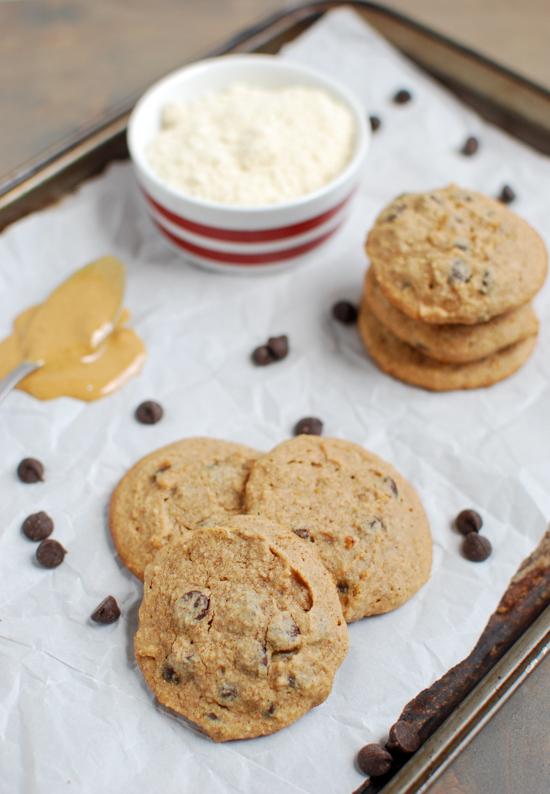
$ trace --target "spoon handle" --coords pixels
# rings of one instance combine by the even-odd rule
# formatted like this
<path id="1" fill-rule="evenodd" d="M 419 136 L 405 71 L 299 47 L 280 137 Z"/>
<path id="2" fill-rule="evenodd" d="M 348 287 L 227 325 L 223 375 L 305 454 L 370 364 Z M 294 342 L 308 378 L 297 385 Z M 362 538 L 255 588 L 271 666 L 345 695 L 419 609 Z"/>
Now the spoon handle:
<path id="1" fill-rule="evenodd" d="M 39 368 L 40 364 L 29 362 L 22 362 L 4 378 L 0 380 L 0 402 L 22 379 L 35 370 Z"/>

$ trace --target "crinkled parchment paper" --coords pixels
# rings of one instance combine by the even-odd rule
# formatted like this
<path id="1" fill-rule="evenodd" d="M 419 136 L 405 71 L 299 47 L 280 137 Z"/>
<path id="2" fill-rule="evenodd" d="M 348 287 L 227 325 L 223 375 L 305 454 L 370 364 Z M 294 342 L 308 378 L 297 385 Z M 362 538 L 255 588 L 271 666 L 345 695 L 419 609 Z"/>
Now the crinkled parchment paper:
<path id="1" fill-rule="evenodd" d="M 366 263 L 362 247 L 365 233 L 383 204 L 399 192 L 431 188 L 452 181 L 493 194 L 507 181 L 519 194 L 514 208 L 549 239 L 550 162 L 482 121 L 408 63 L 347 9 L 328 16 L 284 50 L 284 57 L 307 63 L 340 79 L 359 95 L 367 111 L 380 113 L 384 124 L 373 140 L 360 194 L 346 228 L 308 266 L 283 274 L 250 279 L 211 274 L 186 265 L 165 245 L 146 217 L 129 164 L 117 164 L 61 204 L 17 222 L 0 239 L 0 333 L 7 334 L 14 314 L 41 298 L 77 267 L 110 251 L 128 265 L 127 304 L 150 352 L 143 373 L 117 394 L 91 405 L 65 399 L 42 403 L 16 391 L 0 407 L 2 521 L 0 528 L 0 790 L 9 794 L 182 792 L 349 793 L 362 779 L 352 764 L 355 752 L 365 741 L 381 739 L 405 703 L 469 651 L 517 567 L 543 534 L 550 511 L 550 287 L 536 299 L 543 326 L 535 355 L 516 376 L 487 390 L 436 395 L 402 385 L 379 372 L 366 357 L 355 331 L 332 323 L 328 312 L 335 298 L 359 296 Z M 106 508 L 113 485 L 138 457 L 161 445 L 194 433 L 218 436 L 267 449 L 288 436 L 295 421 L 305 414 L 323 417 L 327 434 L 358 441 L 395 464 L 418 488 L 432 523 L 435 554 L 431 581 L 410 603 L 392 614 L 363 621 L 350 627 L 351 649 L 328 700 L 289 728 L 266 738 L 217 746 L 156 706 L 137 671 L 131 647 L 142 586 L 117 562 L 106 526 Z M 33 563 L 34 546 L 19 534 L 24 516 L 42 508 L 55 518 L 55 536 L 70 550 L 63 565 L 50 572 Z M 459 553 L 460 537 L 448 527 L 453 515 L 467 505 L 480 509 L 495 552 L 484 565 L 469 564 Z M 268 368 L 253 368 L 248 352 L 268 336 L 288 332 L 293 350 L 287 360 Z M 124 617 L 114 626 L 97 627 L 87 620 L 94 607 L 109 592 L 119 599 Z M 43 460 L 48 471 L 44 484 L 22 485 L 13 475 L 19 459 L 30 454 Z M 160 400 L 166 409 L 165 419 L 156 426 L 139 426 L 132 417 L 135 406 L 146 397 Z M 468 134 L 478 134 L 482 146 L 477 156 L 465 159 L 456 152 Z M 411 87 L 415 102 L 394 106 L 389 97 L 399 87 Z"/>

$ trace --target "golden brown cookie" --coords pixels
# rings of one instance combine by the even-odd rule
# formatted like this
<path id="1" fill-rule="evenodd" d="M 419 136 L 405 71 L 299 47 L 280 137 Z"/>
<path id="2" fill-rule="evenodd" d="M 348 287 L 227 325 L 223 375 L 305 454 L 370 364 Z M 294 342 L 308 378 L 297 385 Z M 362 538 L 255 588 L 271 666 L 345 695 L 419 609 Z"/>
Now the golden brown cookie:
<path id="1" fill-rule="evenodd" d="M 434 324 L 462 323 L 473 324 L 484 322 L 530 301 L 544 283 L 547 270 L 547 255 L 543 241 L 530 225 L 501 203 L 479 193 L 451 185 L 431 192 L 400 195 L 381 212 L 367 238 L 366 249 L 380 287 L 390 302 L 402 312 L 415 319 Z"/>
<path id="2" fill-rule="evenodd" d="M 117 550 L 124 564 L 142 580 L 145 567 L 162 546 L 190 530 L 222 523 L 229 516 L 242 512 L 243 490 L 253 461 L 260 453 L 255 450 L 235 443 L 209 438 L 188 438 L 159 449 L 139 460 L 122 479 L 113 493 L 110 506 L 109 520 L 112 536 Z"/>
<path id="3" fill-rule="evenodd" d="M 492 385 L 511 375 L 525 363 L 533 351 L 536 341 L 535 334 L 498 352 L 474 362 L 459 364 L 446 364 L 428 357 L 400 340 L 388 330 L 363 306 L 360 312 L 358 323 L 360 335 L 371 357 L 383 371 L 404 382 L 434 391 L 447 391 L 465 389 L 473 389 Z"/>
<path id="4" fill-rule="evenodd" d="M 298 436 L 279 445 L 254 463 L 246 488 L 245 502 L 248 513 L 262 515 L 292 529 L 304 542 L 314 547 L 336 583 L 347 622 L 395 609 L 409 599 L 429 579 L 432 554 L 431 536 L 426 516 L 415 490 L 392 466 L 358 445 L 342 440 L 309 436 Z"/>
<path id="5" fill-rule="evenodd" d="M 479 360 L 538 332 L 538 320 L 530 303 L 477 325 L 464 325 L 456 324 L 436 325 L 414 320 L 397 309 L 388 301 L 378 284 L 373 271 L 371 267 L 366 274 L 363 301 L 377 320 L 402 341 L 415 348 L 426 356 L 447 363 L 463 363 Z"/>
<path id="6" fill-rule="evenodd" d="M 259 517 L 241 516 L 227 519 L 226 526 L 197 530 L 161 550 L 147 569 L 135 645 L 136 658 L 149 687 L 161 703 L 191 721 L 216 741 L 249 738 L 272 733 L 290 724 L 328 697 L 335 672 L 346 655 L 348 645 L 347 630 L 334 584 L 312 548 L 291 533 Z"/>

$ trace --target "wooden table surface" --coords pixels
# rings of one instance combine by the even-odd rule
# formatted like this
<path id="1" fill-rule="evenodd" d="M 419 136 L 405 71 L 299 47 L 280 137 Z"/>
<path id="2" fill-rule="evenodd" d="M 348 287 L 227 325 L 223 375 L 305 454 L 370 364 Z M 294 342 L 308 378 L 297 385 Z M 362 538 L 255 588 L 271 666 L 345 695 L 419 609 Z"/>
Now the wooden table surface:
<path id="1" fill-rule="evenodd" d="M 55 152 L 62 143 L 81 131 L 91 129 L 104 115 L 106 107 L 115 110 L 140 92 L 158 76 L 224 42 L 234 33 L 286 5 L 278 0 L 137 0 L 130 2 L 51 0 L 0 2 L 0 116 L 1 122 L 0 183 L 17 173 L 38 156 Z M 431 794 L 547 794 L 550 790 L 550 659 L 545 660 L 431 789 Z M 385 3 L 472 47 L 549 89 L 550 85 L 550 0 L 412 0 L 391 0 Z"/>

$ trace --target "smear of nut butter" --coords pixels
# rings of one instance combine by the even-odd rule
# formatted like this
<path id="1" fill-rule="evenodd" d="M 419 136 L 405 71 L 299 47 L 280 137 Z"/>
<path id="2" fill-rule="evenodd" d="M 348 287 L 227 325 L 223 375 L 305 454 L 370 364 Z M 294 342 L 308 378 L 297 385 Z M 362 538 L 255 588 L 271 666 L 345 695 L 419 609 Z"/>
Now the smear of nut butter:
<path id="1" fill-rule="evenodd" d="M 0 343 L 0 379 L 23 361 L 36 362 L 42 366 L 18 383 L 17 388 L 43 400 L 66 396 L 88 401 L 98 399 L 116 390 L 141 369 L 145 354 L 145 349 L 142 341 L 132 329 L 126 327 L 129 317 L 128 311 L 122 308 L 125 284 L 125 269 L 116 257 L 106 256 L 80 269 L 57 287 L 43 303 L 23 311 L 14 321 L 12 334 Z"/>

